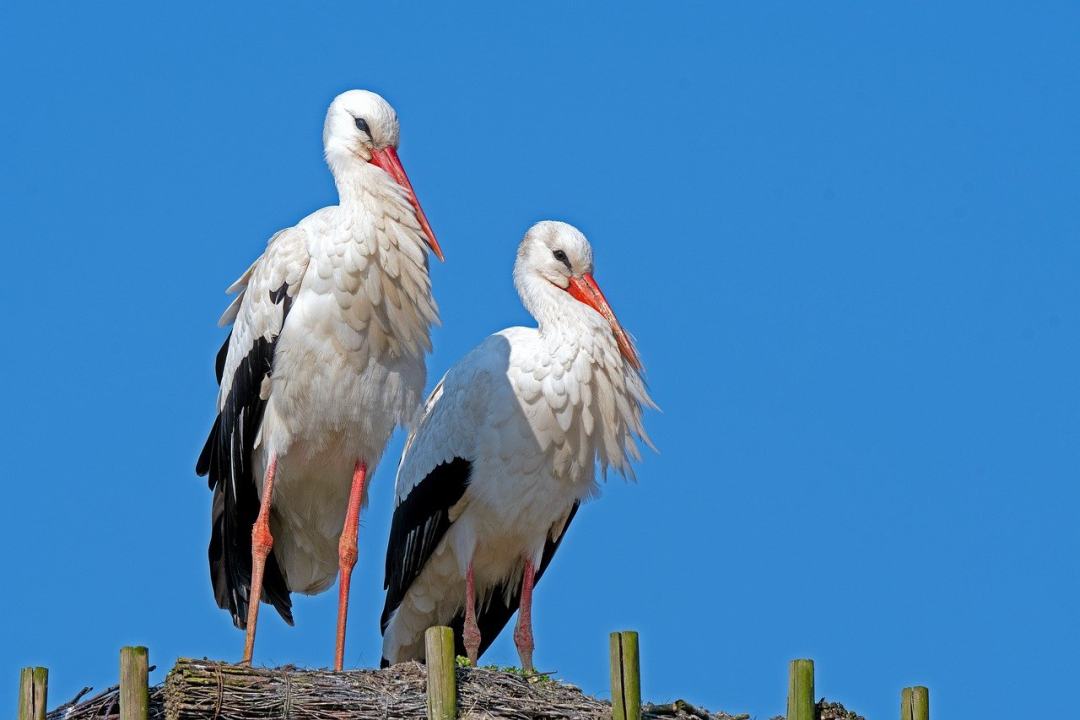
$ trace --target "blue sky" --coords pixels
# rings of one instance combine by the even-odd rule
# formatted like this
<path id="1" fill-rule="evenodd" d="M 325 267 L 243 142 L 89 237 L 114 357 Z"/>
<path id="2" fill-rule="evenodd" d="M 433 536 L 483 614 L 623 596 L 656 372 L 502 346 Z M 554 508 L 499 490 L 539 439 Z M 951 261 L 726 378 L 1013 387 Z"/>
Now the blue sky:
<path id="1" fill-rule="evenodd" d="M 85 684 L 112 684 L 120 645 L 144 643 L 162 670 L 180 655 L 238 659 L 243 639 L 213 602 L 205 564 L 210 495 L 191 469 L 211 421 L 222 292 L 277 230 L 336 200 L 319 139 L 329 99 L 351 86 L 377 90 L 397 107 L 402 124 L 401 156 L 448 257 L 432 276 L 445 325 L 435 332 L 430 381 L 492 330 L 529 321 L 510 283 L 514 247 L 529 224 L 549 216 L 579 224 L 595 245 L 598 279 L 624 324 L 636 335 L 661 412 L 646 419 L 660 452 L 643 459 L 637 484 L 609 481 L 602 498 L 584 509 L 536 596 L 537 664 L 595 693 L 607 693 L 606 633 L 623 627 L 641 630 L 645 695 L 766 716 L 783 712 L 787 660 L 814 657 L 819 691 L 875 718 L 895 716 L 901 686 L 926 683 L 941 716 L 1063 714 L 1080 637 L 1077 515 L 1080 418 L 1080 13 L 1076 3 L 944 3 L 536 4 L 335 3 L 210 7 L 6 2 L 0 9 L 4 214 L 5 412 L 1 413 L 6 500 L 0 507 L 6 578 L 0 600 L 0 705 L 13 707 L 18 666 L 49 665 L 54 706 Z M 361 535 L 347 664 L 377 663 L 382 561 L 400 433 L 377 472 Z M 255 658 L 265 664 L 329 665 L 332 656 L 335 595 L 298 599 L 293 630 L 265 612 Z M 508 664 L 516 658 L 507 635 L 485 659 Z"/>

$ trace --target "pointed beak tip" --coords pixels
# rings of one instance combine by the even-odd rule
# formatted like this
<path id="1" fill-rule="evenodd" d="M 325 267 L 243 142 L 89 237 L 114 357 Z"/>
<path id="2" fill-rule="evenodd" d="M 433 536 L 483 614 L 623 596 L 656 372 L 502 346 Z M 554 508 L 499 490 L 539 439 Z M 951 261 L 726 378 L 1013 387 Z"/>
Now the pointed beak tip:
<path id="1" fill-rule="evenodd" d="M 427 223 L 425 217 L 423 224 L 424 230 L 424 234 L 428 242 L 428 245 L 431 251 L 440 262 L 445 262 L 445 257 L 440 245 L 435 238 L 434 234 Z"/>
<path id="2" fill-rule="evenodd" d="M 642 372 L 643 366 L 633 342 L 622 327 L 591 273 L 586 273 L 580 279 L 572 278 L 567 289 L 573 297 L 597 311 L 608 321 L 620 352 L 630 366 L 638 372 Z"/>
<path id="3" fill-rule="evenodd" d="M 623 333 L 618 339 L 618 343 L 621 351 L 627 362 L 633 369 L 639 373 L 643 371 L 643 364 L 636 348 L 631 340 Z"/>
<path id="4" fill-rule="evenodd" d="M 414 207 L 418 221 L 432 251 L 441 262 L 445 262 L 445 258 L 416 195 L 415 191 L 402 164 L 394 147 L 389 147 L 384 149 L 373 151 L 371 162 L 388 173 L 407 193 L 410 204 Z"/>

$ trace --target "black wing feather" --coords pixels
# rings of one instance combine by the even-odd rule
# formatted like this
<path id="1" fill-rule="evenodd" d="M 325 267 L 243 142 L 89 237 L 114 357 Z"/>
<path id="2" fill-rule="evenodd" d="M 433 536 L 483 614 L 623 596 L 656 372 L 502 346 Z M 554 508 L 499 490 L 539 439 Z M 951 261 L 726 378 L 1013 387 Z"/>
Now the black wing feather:
<path id="1" fill-rule="evenodd" d="M 481 642 L 478 655 L 482 655 L 504 628 L 512 616 L 519 609 L 521 588 L 519 580 L 517 586 L 507 603 L 507 588 L 505 583 L 501 583 L 492 589 L 489 601 L 485 607 L 478 608 L 477 623 L 481 637 Z M 535 583 L 538 583 L 552 560 L 580 506 L 579 500 L 572 506 L 559 537 L 554 540 L 548 539 L 545 545 L 540 565 L 535 575 Z M 456 654 L 460 656 L 468 655 L 463 642 L 464 607 L 448 625 L 454 630 Z"/>
<path id="2" fill-rule="evenodd" d="M 232 337 L 232 331 L 230 330 L 216 356 L 215 363 L 215 372 L 218 384 L 220 385 L 223 375 L 225 365 L 227 358 L 228 350 Z"/>
<path id="3" fill-rule="evenodd" d="M 250 592 L 252 565 L 251 530 L 260 508 L 256 479 L 253 475 L 252 454 L 266 404 L 260 395 L 263 379 L 272 371 L 277 335 L 269 340 L 259 336 L 236 369 L 223 408 L 216 419 L 196 466 L 197 475 L 209 475 L 209 487 L 213 490 L 211 539 L 208 550 L 211 579 L 218 607 L 229 610 L 237 627 L 245 628 Z M 286 622 L 292 625 L 291 600 L 286 580 L 272 552 L 266 561 L 262 600 L 273 605 Z M 282 325 L 290 308 L 291 300 L 284 285 L 270 295 L 274 302 L 283 304 Z M 215 369 L 220 383 L 232 333 L 216 356 Z"/>
<path id="4" fill-rule="evenodd" d="M 471 462 L 462 458 L 455 458 L 449 462 L 440 464 L 421 480 L 395 509 L 388 544 L 384 585 L 387 593 L 381 620 L 381 629 L 385 633 L 391 615 L 398 606 L 451 525 L 449 510 L 460 500 L 468 486 L 472 468 Z"/>

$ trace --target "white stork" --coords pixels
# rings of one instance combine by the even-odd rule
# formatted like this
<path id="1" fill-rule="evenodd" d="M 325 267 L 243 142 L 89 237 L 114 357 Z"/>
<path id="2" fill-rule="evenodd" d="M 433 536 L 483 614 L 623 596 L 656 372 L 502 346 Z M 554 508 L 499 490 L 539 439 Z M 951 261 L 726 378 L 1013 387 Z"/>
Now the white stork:
<path id="1" fill-rule="evenodd" d="M 631 459 L 641 459 L 634 436 L 652 446 L 642 426 L 643 407 L 654 407 L 642 379 L 638 354 L 592 277 L 592 249 L 583 234 L 566 223 L 544 221 L 530 228 L 519 247 L 514 270 L 515 285 L 525 306 L 537 320 L 538 328 L 513 327 L 492 335 L 449 370 L 431 394 L 408 439 L 397 475 L 396 498 L 386 562 L 386 598 L 382 619 L 384 665 L 423 657 L 423 633 L 428 626 L 444 624 L 454 627 L 458 654 L 467 654 L 473 664 L 520 607 L 514 638 L 524 670 L 531 672 L 533 647 L 531 612 L 533 586 L 547 568 L 582 500 L 596 494 L 595 465 L 632 477 Z"/>
<path id="2" fill-rule="evenodd" d="M 415 414 L 425 383 L 430 324 L 437 322 L 437 309 L 431 295 L 425 244 L 441 259 L 441 252 L 397 155 L 399 128 L 395 111 L 381 96 L 354 89 L 335 98 L 327 111 L 323 136 L 325 156 L 337 186 L 340 204 L 319 210 L 272 237 L 260 258 L 228 289 L 239 294 L 220 319 L 234 327 L 217 357 L 218 415 L 197 464 L 197 474 L 208 475 L 213 492 L 210 573 L 217 602 L 246 633 L 243 662 L 250 664 L 261 595 L 292 625 L 290 592 L 312 594 L 326 590 L 340 570 L 335 669 L 342 669 L 351 572 L 356 561 L 359 512 L 366 499 L 366 476 L 375 469 L 392 430 Z"/>

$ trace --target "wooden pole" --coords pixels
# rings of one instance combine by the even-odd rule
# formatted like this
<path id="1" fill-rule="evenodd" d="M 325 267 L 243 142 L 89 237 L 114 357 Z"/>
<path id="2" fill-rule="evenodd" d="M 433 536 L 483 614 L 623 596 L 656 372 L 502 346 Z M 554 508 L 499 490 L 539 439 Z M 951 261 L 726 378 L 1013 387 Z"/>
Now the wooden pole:
<path id="1" fill-rule="evenodd" d="M 816 710 L 814 698 L 815 693 L 814 684 L 814 664 L 812 659 L 797 659 L 790 662 L 789 671 L 789 685 L 787 703 L 787 720 L 815 720 Z"/>
<path id="2" fill-rule="evenodd" d="M 20 677 L 19 705 L 18 720 L 46 720 L 48 670 L 43 667 L 26 667 L 21 670 Z"/>
<path id="3" fill-rule="evenodd" d="M 638 633 L 633 631 L 623 631 L 610 633 L 610 651 L 611 685 L 613 720 L 641 720 L 640 665 L 638 643 Z"/>
<path id="4" fill-rule="evenodd" d="M 913 686 L 902 690 L 901 704 L 901 720 L 929 720 L 929 690 L 924 686 Z"/>
<path id="5" fill-rule="evenodd" d="M 924 686 L 914 686 L 912 689 L 912 702 L 913 720 L 929 720 L 929 690 Z"/>
<path id="6" fill-rule="evenodd" d="M 425 645 L 427 676 L 427 720 L 454 720 L 456 713 L 455 648 L 453 632 L 451 628 L 443 626 L 436 626 L 427 629 L 425 633 Z"/>
<path id="7" fill-rule="evenodd" d="M 119 694 L 120 720 L 147 720 L 149 708 L 148 661 L 148 649 L 139 645 L 121 648 L 120 659 L 120 675 Z"/>

